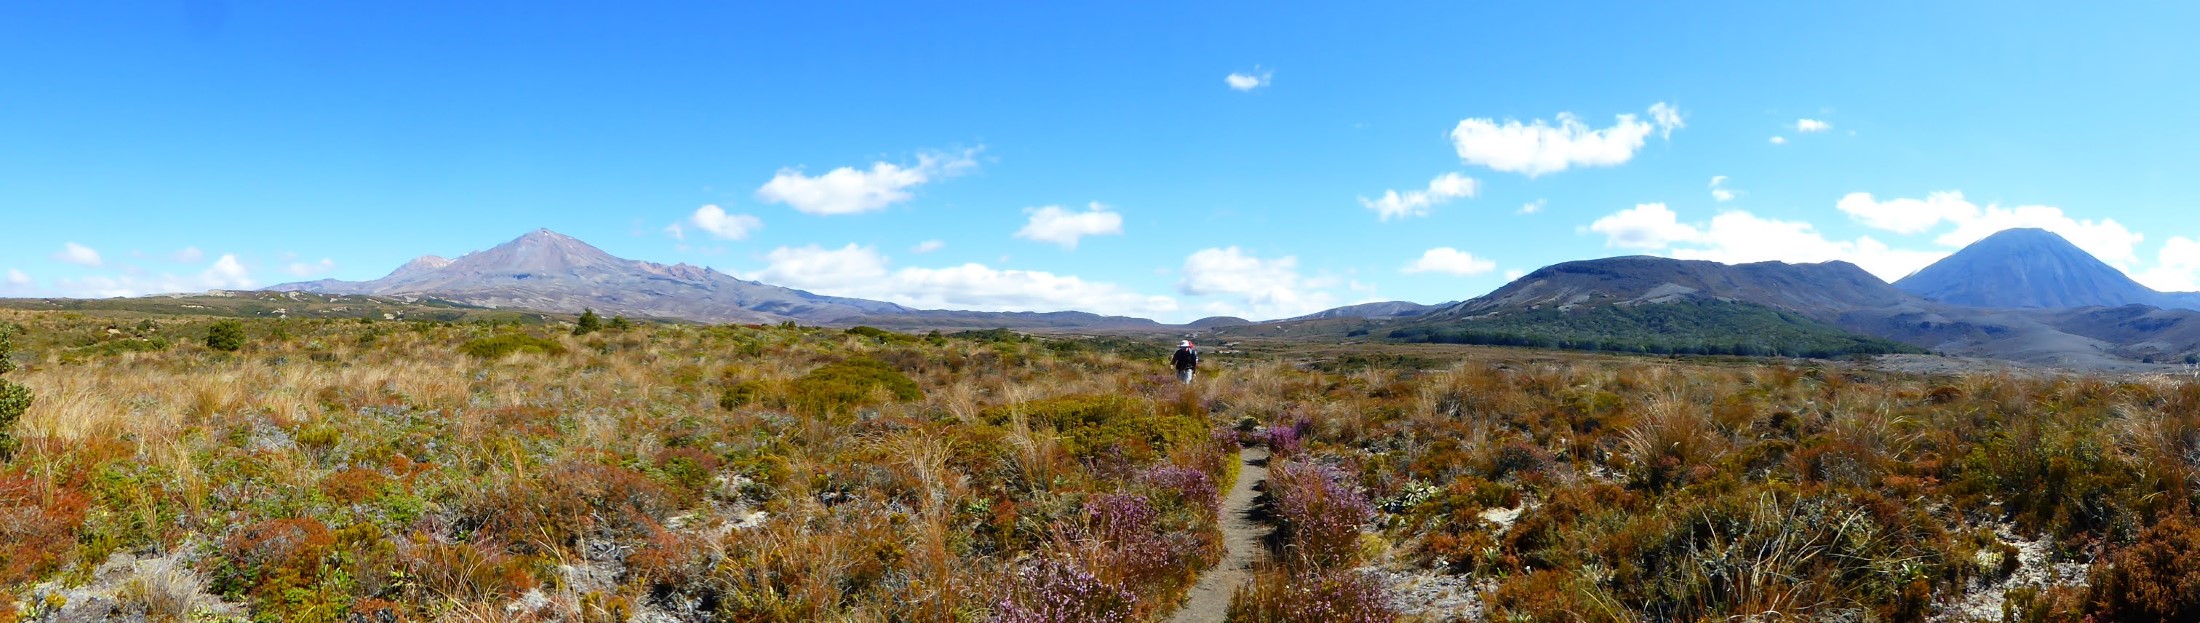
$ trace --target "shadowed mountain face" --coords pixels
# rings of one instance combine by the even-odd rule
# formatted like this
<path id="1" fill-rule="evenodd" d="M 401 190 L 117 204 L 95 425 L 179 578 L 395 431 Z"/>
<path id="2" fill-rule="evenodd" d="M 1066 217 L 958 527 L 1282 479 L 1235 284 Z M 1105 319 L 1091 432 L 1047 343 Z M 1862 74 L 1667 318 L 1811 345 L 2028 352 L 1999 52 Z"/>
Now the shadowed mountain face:
<path id="1" fill-rule="evenodd" d="M 1850 263 L 1790 264 L 1775 262 L 1729 265 L 1714 262 L 1634 256 L 1561 263 L 1540 269 L 1489 294 L 1426 314 L 1430 318 L 1472 317 L 1515 310 L 1554 309 L 1561 311 L 1607 305 L 1636 305 L 1702 300 L 1741 302 L 1787 310 L 1825 322 L 1838 323 L 1844 315 L 1858 310 L 1914 307 L 1923 302 L 1894 288 Z"/>
<path id="2" fill-rule="evenodd" d="M 415 259 L 383 278 L 365 282 L 320 281 L 277 285 L 269 290 L 395 296 L 429 296 L 471 305 L 575 313 L 591 307 L 600 313 L 717 322 L 777 322 L 787 320 L 824 323 L 862 316 L 903 314 L 914 311 L 891 303 L 826 296 L 743 280 L 710 269 L 683 264 L 667 265 L 618 258 L 574 238 L 546 230 L 538 230 L 499 246 L 452 260 L 431 256 Z"/>
<path id="3" fill-rule="evenodd" d="M 1972 307 L 2060 309 L 2136 305 L 2182 307 L 2180 300 L 2145 287 L 2056 234 L 2040 229 L 2011 229 L 1989 236 L 1894 284 L 1899 289 L 1941 302 Z"/>

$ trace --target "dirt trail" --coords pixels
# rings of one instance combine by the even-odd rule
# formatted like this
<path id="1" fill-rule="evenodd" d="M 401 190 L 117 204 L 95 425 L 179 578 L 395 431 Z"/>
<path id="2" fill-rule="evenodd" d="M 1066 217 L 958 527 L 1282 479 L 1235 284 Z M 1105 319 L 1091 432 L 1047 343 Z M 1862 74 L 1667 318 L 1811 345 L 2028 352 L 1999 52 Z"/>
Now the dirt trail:
<path id="1" fill-rule="evenodd" d="M 1241 452 L 1242 470 L 1222 503 L 1221 520 L 1226 553 L 1219 563 L 1202 574 L 1197 585 L 1191 590 L 1183 607 L 1169 619 L 1169 623 L 1218 623 L 1224 620 L 1233 591 L 1249 579 L 1251 566 L 1264 554 L 1262 539 L 1271 529 L 1249 517 L 1256 497 L 1255 485 L 1266 479 L 1269 454 L 1264 448 L 1246 448 Z"/>

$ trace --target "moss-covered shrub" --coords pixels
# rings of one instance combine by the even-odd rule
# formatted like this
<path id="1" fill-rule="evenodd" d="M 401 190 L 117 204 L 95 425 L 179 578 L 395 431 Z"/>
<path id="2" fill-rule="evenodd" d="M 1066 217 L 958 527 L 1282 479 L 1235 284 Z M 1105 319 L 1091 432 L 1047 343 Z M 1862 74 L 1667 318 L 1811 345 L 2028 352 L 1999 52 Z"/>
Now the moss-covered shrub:
<path id="1" fill-rule="evenodd" d="M 990 424 L 1006 425 L 1019 416 L 1032 428 L 1051 428 L 1061 437 L 1063 449 L 1080 458 L 1092 458 L 1111 453 L 1132 462 L 1148 461 L 1180 443 L 1205 441 L 1208 430 L 1202 419 L 1185 415 L 1158 412 L 1150 401 L 1130 396 L 1085 394 L 1037 400 L 986 410 L 980 416 Z"/>
<path id="2" fill-rule="evenodd" d="M 790 406 L 820 412 L 829 412 L 878 404 L 881 398 L 904 402 L 922 400 L 923 392 L 915 381 L 887 364 L 873 359 L 859 357 L 844 360 L 818 368 L 793 382 L 788 400 Z"/>
<path id="3" fill-rule="evenodd" d="M 522 352 L 553 355 L 560 355 L 566 353 L 566 348 L 558 342 L 521 333 L 507 333 L 491 337 L 477 338 L 466 342 L 460 346 L 460 351 L 470 356 L 491 360 L 500 359 L 513 354 Z"/>

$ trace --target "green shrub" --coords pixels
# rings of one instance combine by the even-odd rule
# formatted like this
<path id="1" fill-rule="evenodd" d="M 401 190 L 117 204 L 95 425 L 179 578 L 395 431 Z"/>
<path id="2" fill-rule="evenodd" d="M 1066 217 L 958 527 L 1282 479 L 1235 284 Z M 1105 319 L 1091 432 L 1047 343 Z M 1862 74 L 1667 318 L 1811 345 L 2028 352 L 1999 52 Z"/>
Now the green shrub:
<path id="1" fill-rule="evenodd" d="M 794 381 L 789 401 L 794 406 L 822 412 L 877 404 L 877 393 L 882 389 L 895 400 L 904 402 L 921 400 L 923 395 L 920 387 L 904 374 L 885 363 L 870 358 L 851 358 L 819 368 Z"/>
<path id="2" fill-rule="evenodd" d="M 750 380 L 732 384 L 726 387 L 721 394 L 719 401 L 721 408 L 731 410 L 757 403 L 765 397 L 767 388 L 763 381 L 755 380 Z"/>
<path id="3" fill-rule="evenodd" d="M 585 335 L 602 330 L 603 326 L 601 317 L 596 314 L 592 309 L 584 309 L 584 313 L 579 317 L 573 330 L 572 334 L 576 336 Z"/>
<path id="4" fill-rule="evenodd" d="M 208 347 L 217 351 L 232 352 L 240 350 L 245 345 L 245 337 L 242 323 L 235 320 L 221 320 L 210 326 L 205 342 Z"/>
<path id="5" fill-rule="evenodd" d="M 914 341 L 911 336 L 868 326 L 857 326 L 845 330 L 844 334 L 870 338 L 880 343 L 904 343 Z"/>
<path id="6" fill-rule="evenodd" d="M 1150 460 L 1179 443 L 1204 440 L 1207 434 L 1205 423 L 1199 417 L 1158 413 L 1148 401 L 1134 397 L 1115 395 L 1074 395 L 1027 402 L 987 410 L 980 415 L 991 424 L 1002 425 L 1019 415 L 1033 428 L 1051 427 L 1061 436 L 1063 449 L 1080 458 L 1090 458 L 1110 452 L 1120 452 L 1124 458 L 1136 461 Z"/>
<path id="7" fill-rule="evenodd" d="M 12 432 L 16 422 L 27 410 L 33 400 L 29 389 L 0 379 L 0 460 L 4 460 L 12 456 L 18 442 L 14 438 Z M 4 375 L 16 368 L 10 358 L 12 350 L 12 335 L 8 332 L 0 332 L 0 375 Z"/>
<path id="8" fill-rule="evenodd" d="M 542 354 L 557 355 L 563 354 L 567 351 L 563 345 L 551 340 L 521 333 L 509 333 L 500 335 L 470 340 L 460 346 L 460 351 L 474 357 L 493 360 L 502 358 L 518 352 L 530 352 Z"/>

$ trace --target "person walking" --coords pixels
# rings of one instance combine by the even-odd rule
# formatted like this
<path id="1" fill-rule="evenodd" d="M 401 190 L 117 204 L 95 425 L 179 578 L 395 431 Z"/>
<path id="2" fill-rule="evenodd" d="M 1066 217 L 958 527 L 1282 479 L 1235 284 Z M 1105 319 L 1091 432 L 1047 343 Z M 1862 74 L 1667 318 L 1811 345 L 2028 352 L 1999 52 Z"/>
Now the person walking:
<path id="1" fill-rule="evenodd" d="M 1182 341 L 1172 357 L 1172 361 L 1180 381 L 1185 384 L 1192 383 L 1199 360 L 1199 357 L 1192 342 Z"/>

